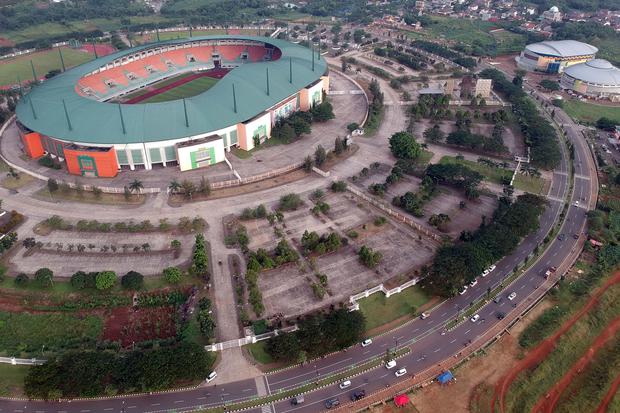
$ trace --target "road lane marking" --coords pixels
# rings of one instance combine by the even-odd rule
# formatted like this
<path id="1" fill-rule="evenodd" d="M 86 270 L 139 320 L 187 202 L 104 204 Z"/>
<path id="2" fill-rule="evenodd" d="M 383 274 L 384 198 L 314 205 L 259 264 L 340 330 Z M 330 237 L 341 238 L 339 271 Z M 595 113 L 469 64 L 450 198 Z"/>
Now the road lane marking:
<path id="1" fill-rule="evenodd" d="M 442 317 L 446 315 L 448 313 L 446 312 L 442 313 L 440 316 Z"/>
<path id="2" fill-rule="evenodd" d="M 381 376 L 379 377 L 382 378 L 383 378 L 387 376 L 388 374 L 387 373 Z"/>
<path id="3" fill-rule="evenodd" d="M 185 401 L 183 400 L 178 400 L 174 401 L 174 403 L 182 403 Z"/>
<path id="4" fill-rule="evenodd" d="M 197 400 L 205 400 L 208 398 L 206 397 L 198 397 Z"/>
<path id="5" fill-rule="evenodd" d="M 242 390 L 242 392 L 246 392 L 254 390 L 251 388 L 246 389 Z"/>
<path id="6" fill-rule="evenodd" d="M 434 353 L 436 353 L 440 351 L 442 349 L 440 348 L 436 348 L 438 349 L 434 350 Z"/>
<path id="7" fill-rule="evenodd" d="M 158 406 L 161 404 L 159 403 L 152 403 L 151 406 Z"/>
<path id="8" fill-rule="evenodd" d="M 365 355 L 371 352 L 371 350 L 367 350 L 363 352 L 363 355 Z"/>
<path id="9" fill-rule="evenodd" d="M 112 408 L 105 408 L 104 411 L 111 411 L 114 409 Z"/>
<path id="10" fill-rule="evenodd" d="M 468 329 L 468 330 L 464 332 L 464 334 L 468 334 L 471 330 L 472 329 Z"/>
<path id="11" fill-rule="evenodd" d="M 457 339 L 452 339 L 454 340 L 450 341 L 450 345 L 451 344 L 457 341 L 455 340 Z"/>

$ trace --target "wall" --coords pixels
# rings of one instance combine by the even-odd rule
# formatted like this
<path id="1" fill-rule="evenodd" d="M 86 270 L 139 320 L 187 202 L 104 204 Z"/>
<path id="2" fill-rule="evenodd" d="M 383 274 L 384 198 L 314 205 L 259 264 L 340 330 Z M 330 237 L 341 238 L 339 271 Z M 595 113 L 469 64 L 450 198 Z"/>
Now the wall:
<path id="1" fill-rule="evenodd" d="M 41 135 L 35 131 L 31 133 L 25 134 L 22 137 L 22 141 L 24 145 L 24 149 L 29 157 L 36 159 L 42 157 L 44 154 L 44 149 L 42 145 L 41 139 Z"/>
<path id="2" fill-rule="evenodd" d="M 223 139 L 221 137 L 220 139 L 199 143 L 189 146 L 177 146 L 177 156 L 179 167 L 181 171 L 191 170 L 221 162 L 225 159 Z M 201 154 L 208 154 L 211 159 L 207 162 L 200 162 Z"/>
<path id="3" fill-rule="evenodd" d="M 104 151 L 94 151 L 65 148 L 64 151 L 67 168 L 70 174 L 83 176 L 84 175 L 92 174 L 97 177 L 115 177 L 118 172 L 118 165 L 114 148 Z"/>
<path id="4" fill-rule="evenodd" d="M 270 137 L 271 133 L 271 117 L 269 112 L 265 112 L 253 120 L 239 125 L 242 132 L 238 134 L 239 140 L 239 146 L 243 149 L 248 151 L 254 148 L 254 142 L 253 137 L 257 135 L 262 138 Z"/>

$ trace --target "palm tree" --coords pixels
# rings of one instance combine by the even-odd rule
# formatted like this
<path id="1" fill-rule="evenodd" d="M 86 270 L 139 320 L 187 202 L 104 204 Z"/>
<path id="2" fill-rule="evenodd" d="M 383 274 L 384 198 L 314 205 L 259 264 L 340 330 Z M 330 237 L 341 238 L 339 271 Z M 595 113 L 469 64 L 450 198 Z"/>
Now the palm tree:
<path id="1" fill-rule="evenodd" d="M 140 180 L 136 179 L 134 179 L 129 185 L 129 190 L 132 192 L 140 193 L 143 188 L 144 188 L 143 184 Z"/>
<path id="2" fill-rule="evenodd" d="M 180 183 L 175 179 L 173 179 L 168 186 L 168 188 L 171 193 L 175 193 L 179 191 L 181 188 L 182 187 Z"/>

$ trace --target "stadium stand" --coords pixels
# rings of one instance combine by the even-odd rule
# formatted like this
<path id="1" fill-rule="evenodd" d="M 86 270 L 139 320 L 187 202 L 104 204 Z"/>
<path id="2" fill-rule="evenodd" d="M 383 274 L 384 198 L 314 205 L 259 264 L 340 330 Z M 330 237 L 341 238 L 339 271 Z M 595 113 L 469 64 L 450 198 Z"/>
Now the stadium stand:
<path id="1" fill-rule="evenodd" d="M 249 46 L 247 49 L 249 60 L 253 62 L 263 61 L 266 55 L 266 50 L 264 47 L 260 46 Z"/>
<path id="2" fill-rule="evenodd" d="M 242 53 L 244 53 L 246 46 L 240 45 L 228 45 L 224 46 L 221 46 L 218 48 L 221 58 L 229 62 L 234 62 L 239 60 Z"/>

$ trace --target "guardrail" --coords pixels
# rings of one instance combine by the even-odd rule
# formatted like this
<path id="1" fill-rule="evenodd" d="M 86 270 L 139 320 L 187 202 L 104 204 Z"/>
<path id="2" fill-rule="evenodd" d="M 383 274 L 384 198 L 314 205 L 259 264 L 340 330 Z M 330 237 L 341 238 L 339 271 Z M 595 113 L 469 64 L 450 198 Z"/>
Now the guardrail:
<path id="1" fill-rule="evenodd" d="M 0 363 L 4 364 L 19 365 L 39 365 L 43 364 L 48 360 L 42 359 L 37 359 L 35 358 L 27 359 L 11 357 L 0 357 Z"/>
<path id="2" fill-rule="evenodd" d="M 282 332 L 285 333 L 292 332 L 297 330 L 297 324 L 292 326 L 283 328 L 278 330 L 278 329 L 263 334 L 257 335 L 253 335 L 214 344 L 205 346 L 205 351 L 219 351 L 230 348 L 241 347 L 245 345 L 256 343 L 256 342 L 266 340 L 270 338 L 278 335 Z"/>

